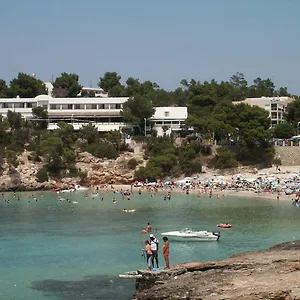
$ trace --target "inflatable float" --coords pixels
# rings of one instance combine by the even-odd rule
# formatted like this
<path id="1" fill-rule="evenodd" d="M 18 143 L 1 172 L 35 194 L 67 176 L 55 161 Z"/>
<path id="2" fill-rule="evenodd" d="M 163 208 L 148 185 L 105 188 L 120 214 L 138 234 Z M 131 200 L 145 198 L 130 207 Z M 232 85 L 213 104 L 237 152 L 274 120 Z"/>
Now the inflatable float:
<path id="1" fill-rule="evenodd" d="M 232 224 L 228 223 L 221 223 L 217 224 L 217 227 L 224 228 L 231 228 L 232 226 Z"/>

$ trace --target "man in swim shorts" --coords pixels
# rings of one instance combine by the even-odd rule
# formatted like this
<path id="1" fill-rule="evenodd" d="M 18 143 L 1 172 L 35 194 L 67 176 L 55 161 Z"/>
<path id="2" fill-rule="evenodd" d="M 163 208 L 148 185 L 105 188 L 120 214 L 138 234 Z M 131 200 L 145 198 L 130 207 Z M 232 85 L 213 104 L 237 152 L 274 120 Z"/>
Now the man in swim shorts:
<path id="1" fill-rule="evenodd" d="M 153 258 L 152 260 L 153 268 L 154 266 L 154 262 L 156 262 L 156 267 L 159 268 L 158 257 L 158 241 L 156 237 L 152 234 L 150 234 L 150 245 L 152 253 Z"/>

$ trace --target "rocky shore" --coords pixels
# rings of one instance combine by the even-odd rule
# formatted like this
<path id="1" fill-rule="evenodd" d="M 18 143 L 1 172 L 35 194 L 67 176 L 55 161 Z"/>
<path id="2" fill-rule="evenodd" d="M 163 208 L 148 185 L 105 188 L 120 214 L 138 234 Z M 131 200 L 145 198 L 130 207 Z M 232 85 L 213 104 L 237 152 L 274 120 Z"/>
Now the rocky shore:
<path id="1" fill-rule="evenodd" d="M 31 159 L 30 152 L 26 151 L 18 157 L 19 165 L 15 168 L 5 162 L 2 166 L 2 169 L 0 175 L 0 191 L 13 191 L 46 190 L 54 188 L 69 188 L 73 185 L 80 184 L 87 186 L 98 186 L 104 184 L 131 184 L 134 180 L 134 170 L 128 166 L 128 161 L 133 158 L 140 164 L 144 164 L 142 153 L 137 154 L 130 152 L 122 153 L 118 158 L 113 160 L 97 158 L 86 152 L 82 152 L 77 154 L 75 165 L 78 169 L 87 173 L 87 177 L 83 180 L 78 177 L 51 178 L 45 182 L 38 182 L 36 175 L 39 169 L 43 167 L 43 163 L 39 162 L 33 162 Z"/>
<path id="2" fill-rule="evenodd" d="M 300 299 L 300 285 L 299 281 L 300 275 L 300 241 L 295 241 L 277 245 L 266 251 L 249 252 L 235 255 L 225 260 L 213 262 L 198 262 L 175 265 L 169 270 L 159 272 L 139 271 L 143 276 L 137 280 L 136 285 L 137 288 L 136 299 L 145 300 L 169 300 L 173 299 L 202 300 L 234 300 L 238 299 L 251 300 L 265 299 L 280 300 L 293 300 Z"/>

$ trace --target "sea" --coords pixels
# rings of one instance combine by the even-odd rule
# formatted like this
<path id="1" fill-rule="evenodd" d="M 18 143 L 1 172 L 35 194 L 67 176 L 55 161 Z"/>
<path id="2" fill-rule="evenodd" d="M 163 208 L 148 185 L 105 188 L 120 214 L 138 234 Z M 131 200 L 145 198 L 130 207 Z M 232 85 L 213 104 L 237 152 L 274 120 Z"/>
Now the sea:
<path id="1" fill-rule="evenodd" d="M 59 201 L 56 191 L 42 192 L 4 193 L 0 197 L 0 300 L 82 300 L 105 299 L 124 300 L 131 299 L 135 291 L 135 281 L 131 279 L 120 279 L 117 275 L 130 271 L 147 268 L 142 248 L 148 236 L 141 234 L 141 229 L 151 222 L 154 234 L 159 240 L 159 259 L 161 267 L 165 267 L 161 252 L 162 240 L 162 232 L 187 228 L 195 230 L 220 231 L 221 237 L 218 242 L 170 242 L 170 264 L 198 261 L 220 260 L 237 253 L 255 250 L 267 249 L 275 244 L 300 239 L 300 207 L 293 206 L 291 201 L 264 200 L 223 196 L 218 200 L 215 194 L 211 199 L 205 195 L 199 196 L 173 193 L 170 201 L 164 199 L 163 195 L 152 197 L 147 191 L 140 194 L 134 193 L 129 200 L 111 192 L 100 192 L 98 196 L 90 192 L 78 192 L 61 194 L 65 201 Z M 218 229 L 216 225 L 221 222 L 232 222 L 232 229 Z M 134 213 L 124 213 L 122 209 L 136 209 Z M 117 201 L 116 205 L 112 203 L 113 196 Z"/>

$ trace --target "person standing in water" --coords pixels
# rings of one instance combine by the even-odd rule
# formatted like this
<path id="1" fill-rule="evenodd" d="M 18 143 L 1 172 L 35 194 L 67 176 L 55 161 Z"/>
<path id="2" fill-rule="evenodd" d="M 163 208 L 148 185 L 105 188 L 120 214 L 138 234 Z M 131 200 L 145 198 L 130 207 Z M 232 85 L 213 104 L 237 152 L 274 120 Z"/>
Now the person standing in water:
<path id="1" fill-rule="evenodd" d="M 146 228 L 147 232 L 151 233 L 150 232 L 152 231 L 152 227 L 150 223 L 148 223 Z"/>
<path id="2" fill-rule="evenodd" d="M 152 265 L 153 255 L 151 249 L 150 243 L 147 239 L 145 242 L 145 248 L 143 249 L 142 250 L 146 252 L 147 262 L 148 270 L 152 271 Z"/>
<path id="3" fill-rule="evenodd" d="M 152 259 L 152 264 L 154 268 L 154 264 L 156 261 L 156 267 L 159 268 L 158 257 L 158 241 L 156 237 L 152 234 L 150 234 L 150 244 L 153 258 Z"/>
<path id="4" fill-rule="evenodd" d="M 165 269 L 169 269 L 170 268 L 169 263 L 169 242 L 167 237 L 163 237 L 164 245 L 162 246 L 162 250 L 166 265 Z"/>

